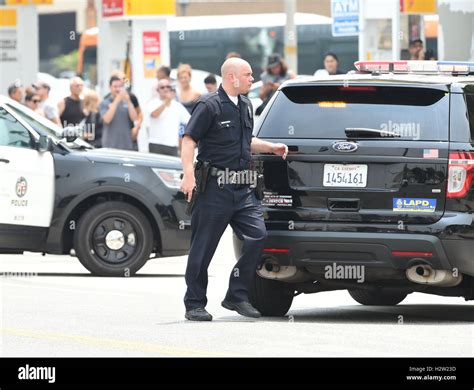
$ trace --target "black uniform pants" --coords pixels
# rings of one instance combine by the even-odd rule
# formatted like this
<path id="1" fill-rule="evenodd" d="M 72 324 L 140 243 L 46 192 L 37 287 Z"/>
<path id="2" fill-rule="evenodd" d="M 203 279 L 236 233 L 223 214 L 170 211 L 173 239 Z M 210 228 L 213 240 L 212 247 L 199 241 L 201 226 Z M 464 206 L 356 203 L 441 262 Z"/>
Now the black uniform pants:
<path id="1" fill-rule="evenodd" d="M 229 223 L 237 236 L 243 240 L 242 253 L 231 273 L 226 299 L 234 302 L 249 301 L 248 290 L 258 264 L 267 234 L 259 201 L 256 199 L 254 189 L 248 186 L 238 189 L 233 184 L 226 184 L 222 189 L 218 186 L 216 177 L 211 177 L 204 193 L 199 194 L 193 212 L 191 222 L 192 233 L 191 238 L 191 246 L 187 265 L 185 278 L 187 286 L 184 302 L 187 310 L 206 306 L 207 302 L 206 292 L 208 283 L 208 268 L 217 247 L 220 239 Z"/>

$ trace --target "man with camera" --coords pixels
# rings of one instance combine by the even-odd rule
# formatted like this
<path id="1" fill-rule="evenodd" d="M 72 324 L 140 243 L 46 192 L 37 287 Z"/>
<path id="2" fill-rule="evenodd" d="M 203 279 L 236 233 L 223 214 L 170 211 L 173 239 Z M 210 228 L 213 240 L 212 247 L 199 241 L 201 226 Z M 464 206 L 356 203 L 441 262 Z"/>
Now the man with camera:
<path id="1" fill-rule="evenodd" d="M 180 129 L 186 126 L 189 120 L 190 116 L 185 107 L 175 99 L 173 87 L 169 79 L 163 78 L 158 82 L 157 91 L 159 96 L 151 100 L 147 105 L 148 126 L 147 124 L 149 147 L 149 152 L 174 156 L 178 156 L 179 136 Z"/>
<path id="2" fill-rule="evenodd" d="M 138 117 L 137 112 L 131 100 L 130 95 L 125 88 L 123 79 L 117 76 L 112 76 L 109 82 L 110 94 L 106 96 L 100 105 L 100 113 L 103 120 L 103 126 L 102 145 L 103 147 L 127 150 L 134 150 L 133 140 L 136 138 L 136 134 L 133 134 L 134 130 L 130 128 L 130 123 L 135 121 Z"/>
<path id="3" fill-rule="evenodd" d="M 191 223 L 192 232 L 191 245 L 185 277 L 187 290 L 184 300 L 186 311 L 185 318 L 194 321 L 209 321 L 213 318 L 205 309 L 207 302 L 206 293 L 208 281 L 207 269 L 214 254 L 220 239 L 229 223 L 237 236 L 243 240 L 242 254 L 231 272 L 228 291 L 222 303 L 223 307 L 245 316 L 256 318 L 260 317 L 260 313 L 249 301 L 248 290 L 256 271 L 266 236 L 266 231 L 260 203 L 250 182 L 234 179 L 236 175 L 245 176 L 251 168 L 251 153 L 273 153 L 285 159 L 289 148 L 284 144 L 267 142 L 252 136 L 253 124 L 253 110 L 250 100 L 244 96 L 249 91 L 253 81 L 252 70 L 249 63 L 239 58 L 229 58 L 221 67 L 222 83 L 217 92 L 208 94 L 200 98 L 194 110 L 184 135 L 181 153 L 184 173 L 181 188 L 187 200 L 193 204 Z M 232 179 L 220 180 L 222 173 L 233 171 Z M 194 149 L 198 146 L 197 165 L 193 167 Z"/>

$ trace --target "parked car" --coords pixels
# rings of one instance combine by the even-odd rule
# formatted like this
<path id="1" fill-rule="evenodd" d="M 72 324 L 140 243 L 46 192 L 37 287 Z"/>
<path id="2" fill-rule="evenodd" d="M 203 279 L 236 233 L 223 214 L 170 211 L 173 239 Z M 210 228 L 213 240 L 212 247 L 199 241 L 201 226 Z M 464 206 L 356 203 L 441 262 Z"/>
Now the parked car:
<path id="1" fill-rule="evenodd" d="M 265 176 L 265 196 L 262 201 L 268 237 L 254 283 L 251 298 L 253 304 L 265 315 L 283 316 L 289 309 L 295 294 L 346 289 L 357 302 L 366 305 L 396 305 L 412 292 L 464 297 L 467 301 L 474 299 L 474 73 L 474 63 L 426 62 L 357 62 L 358 71 L 352 74 L 291 80 L 281 86 L 260 117 L 253 133 L 261 139 L 288 144 L 289 154 L 286 162 L 277 156 L 262 154 L 254 156 L 254 167 Z M 241 241 L 234 236 L 236 255 L 240 253 Z"/>
<path id="2" fill-rule="evenodd" d="M 254 83 L 253 83 L 248 95 L 247 95 L 251 102 L 253 107 L 254 115 L 256 110 L 263 102 L 259 95 L 260 94 L 260 90 L 262 86 L 262 81 L 258 81 Z"/>
<path id="3" fill-rule="evenodd" d="M 63 130 L 26 107 L 0 95 L 0 211 L 0 253 L 20 254 L 25 251 L 40 252 L 51 254 L 69 254 L 73 250 L 84 267 L 94 274 L 104 276 L 132 276 L 152 257 L 185 255 L 188 251 L 190 238 L 190 222 L 185 213 L 186 203 L 184 196 L 179 190 L 182 170 L 180 160 L 174 157 L 110 149 L 95 149 L 86 142 L 79 139 L 68 129 Z"/>

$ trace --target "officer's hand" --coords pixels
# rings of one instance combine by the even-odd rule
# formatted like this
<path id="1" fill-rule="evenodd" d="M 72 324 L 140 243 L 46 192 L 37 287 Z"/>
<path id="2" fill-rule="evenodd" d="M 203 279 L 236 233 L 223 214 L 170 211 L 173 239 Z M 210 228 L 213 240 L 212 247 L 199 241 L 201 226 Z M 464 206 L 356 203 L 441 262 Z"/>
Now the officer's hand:
<path id="1" fill-rule="evenodd" d="M 282 143 L 274 143 L 273 145 L 272 152 L 273 154 L 282 156 L 283 159 L 287 159 L 286 158 L 288 154 L 288 146 Z"/>
<path id="2" fill-rule="evenodd" d="M 191 201 L 193 191 L 196 185 L 194 174 L 190 175 L 184 175 L 181 184 L 181 190 L 185 195 L 186 200 L 189 202 Z"/>

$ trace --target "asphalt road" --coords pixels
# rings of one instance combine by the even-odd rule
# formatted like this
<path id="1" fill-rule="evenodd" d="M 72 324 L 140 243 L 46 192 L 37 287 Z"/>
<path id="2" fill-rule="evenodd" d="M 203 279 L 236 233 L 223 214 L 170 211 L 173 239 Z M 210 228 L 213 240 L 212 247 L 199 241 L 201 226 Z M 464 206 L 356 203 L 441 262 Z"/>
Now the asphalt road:
<path id="1" fill-rule="evenodd" d="M 29 253 L 21 256 L 0 255 L 0 356 L 82 356 L 272 356 L 474 356 L 474 302 L 466 302 L 461 298 L 449 298 L 413 293 L 401 304 L 395 307 L 364 307 L 353 301 L 346 291 L 339 291 L 297 296 L 286 318 L 263 318 L 255 320 L 242 317 L 219 306 L 234 262 L 230 231 L 226 231 L 211 265 L 207 308 L 214 316 L 213 323 L 193 323 L 185 320 L 182 300 L 185 288 L 184 277 L 186 256 L 152 260 L 133 278 L 102 278 L 91 276 L 76 259 L 68 256 L 44 256 Z"/>

